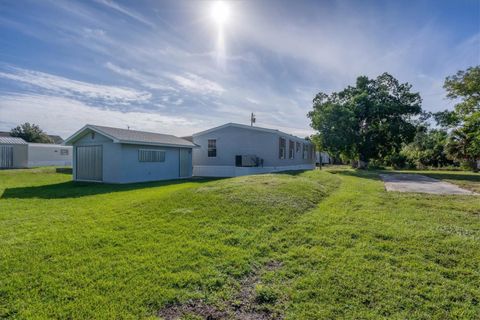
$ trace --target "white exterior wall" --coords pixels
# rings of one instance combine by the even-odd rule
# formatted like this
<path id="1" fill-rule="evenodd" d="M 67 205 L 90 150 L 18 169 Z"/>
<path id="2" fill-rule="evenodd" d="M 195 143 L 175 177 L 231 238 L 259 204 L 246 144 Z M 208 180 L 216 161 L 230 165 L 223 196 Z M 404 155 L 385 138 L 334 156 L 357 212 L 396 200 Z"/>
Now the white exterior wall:
<path id="1" fill-rule="evenodd" d="M 14 147 L 13 148 L 13 168 L 27 168 L 28 166 L 28 145 L 26 144 L 1 144 L 1 145 Z"/>
<path id="2" fill-rule="evenodd" d="M 72 147 L 52 144 L 47 144 L 30 143 L 26 144 L 9 144 L 13 147 L 13 168 L 28 168 L 46 166 L 72 166 Z M 60 150 L 68 150 L 68 155 L 62 155 Z M 5 145 L 10 145 L 8 144 L 2 144 Z"/>
<path id="3" fill-rule="evenodd" d="M 303 159 L 303 147 L 303 143 L 310 143 L 303 139 L 278 132 L 255 130 L 233 126 L 228 126 L 198 135 L 193 135 L 193 142 L 201 147 L 193 150 L 193 176 L 200 176 L 225 177 L 292 170 L 308 170 L 315 168 L 315 155 L 313 154 L 311 158 Z M 235 155 L 253 155 L 264 160 L 263 167 L 235 167 Z M 208 157 L 208 139 L 216 139 L 217 157 Z M 286 159 L 279 159 L 279 137 L 286 138 Z M 289 159 L 289 141 L 295 141 L 295 151 L 293 159 Z M 296 151 L 296 142 L 300 142 L 302 146 L 299 152 Z"/>
<path id="4" fill-rule="evenodd" d="M 68 146 L 64 146 L 51 144 L 28 143 L 28 167 L 53 166 L 72 166 L 72 162 L 73 156 L 72 147 Z M 66 150 L 67 154 L 62 155 L 62 150 Z"/>

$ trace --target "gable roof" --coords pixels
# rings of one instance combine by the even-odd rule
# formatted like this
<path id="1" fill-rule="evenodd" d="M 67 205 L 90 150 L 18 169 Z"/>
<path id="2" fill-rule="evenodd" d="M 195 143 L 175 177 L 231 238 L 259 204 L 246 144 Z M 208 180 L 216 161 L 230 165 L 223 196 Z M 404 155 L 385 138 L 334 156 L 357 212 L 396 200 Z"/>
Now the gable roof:
<path id="1" fill-rule="evenodd" d="M 252 126 L 242 124 L 234 123 L 226 123 L 226 124 L 216 127 L 203 131 L 196 133 L 192 135 L 193 137 L 209 133 L 218 130 L 228 127 L 234 127 L 257 131 L 273 133 L 279 135 L 291 137 L 297 139 L 304 140 L 308 142 L 311 142 L 302 138 L 283 132 L 276 129 L 265 128 Z"/>
<path id="2" fill-rule="evenodd" d="M 64 141 L 62 137 L 58 135 L 48 135 L 55 145 L 56 144 L 62 144 Z"/>
<path id="3" fill-rule="evenodd" d="M 150 132 L 131 130 L 118 128 L 94 125 L 87 124 L 82 128 L 64 141 L 64 145 L 70 145 L 83 136 L 86 131 L 90 130 L 101 134 L 113 140 L 114 143 L 136 144 L 162 146 L 184 147 L 193 148 L 198 146 L 191 142 L 172 135 L 162 134 Z"/>
<path id="4" fill-rule="evenodd" d="M 4 136 L 0 136 L 0 144 L 27 144 L 27 142 L 21 138 L 17 137 Z"/>

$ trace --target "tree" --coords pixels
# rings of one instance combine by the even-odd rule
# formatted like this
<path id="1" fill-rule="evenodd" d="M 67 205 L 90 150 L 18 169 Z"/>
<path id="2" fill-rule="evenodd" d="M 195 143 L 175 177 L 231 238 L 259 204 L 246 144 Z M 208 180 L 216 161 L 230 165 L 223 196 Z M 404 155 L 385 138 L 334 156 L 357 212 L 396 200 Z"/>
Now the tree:
<path id="1" fill-rule="evenodd" d="M 480 158 L 480 113 L 474 116 L 473 116 L 466 121 L 463 126 L 453 130 L 447 143 L 446 148 L 448 154 L 450 158 L 462 162 L 467 167 L 474 171 L 478 171 L 478 166 L 477 162 Z"/>
<path id="2" fill-rule="evenodd" d="M 23 139 L 28 142 L 41 143 L 53 143 L 52 139 L 45 133 L 43 131 L 38 125 L 32 124 L 27 122 L 16 127 L 11 130 L 10 135 L 14 137 L 19 137 Z"/>
<path id="3" fill-rule="evenodd" d="M 453 161 L 447 157 L 446 145 L 449 136 L 447 130 L 435 129 L 430 129 L 427 127 L 419 127 L 416 135 L 412 143 L 404 146 L 401 152 L 401 155 L 405 156 L 408 163 L 420 169 L 428 166 L 435 167 L 441 167 L 449 165 L 453 165 Z"/>
<path id="4" fill-rule="evenodd" d="M 355 87 L 350 86 L 339 92 L 335 92 L 329 95 L 321 92 L 317 94 L 313 100 L 313 110 L 308 113 L 312 128 L 318 131 L 318 139 L 320 147 L 332 154 L 341 156 L 358 162 L 358 166 L 362 168 L 366 166 L 370 160 L 383 159 L 394 153 L 398 154 L 403 144 L 411 142 L 415 135 L 416 130 L 414 122 L 414 117 L 422 113 L 420 93 L 411 93 L 411 84 L 405 83 L 401 84 L 391 74 L 385 73 L 374 79 L 369 79 L 364 76 L 358 76 Z"/>
<path id="5" fill-rule="evenodd" d="M 450 158 L 463 162 L 469 166 L 472 170 L 478 170 L 477 160 L 480 160 L 480 66 L 468 68 L 466 71 L 458 71 L 455 75 L 447 77 L 443 86 L 447 91 L 447 97 L 456 100 L 460 100 L 455 106 L 453 111 L 446 110 L 435 114 L 434 117 L 439 125 L 446 128 L 451 129 L 451 133 L 450 138 L 447 143 L 447 148 Z"/>

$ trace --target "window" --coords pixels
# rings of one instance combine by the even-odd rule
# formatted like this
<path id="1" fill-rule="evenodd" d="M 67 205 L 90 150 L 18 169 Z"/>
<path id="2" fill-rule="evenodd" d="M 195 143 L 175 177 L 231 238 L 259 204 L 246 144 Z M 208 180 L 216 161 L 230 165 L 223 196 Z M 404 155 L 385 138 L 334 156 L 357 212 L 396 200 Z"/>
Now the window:
<path id="1" fill-rule="evenodd" d="M 159 150 L 155 150 L 139 149 L 139 151 L 138 158 L 140 162 L 165 162 L 165 151 Z"/>
<path id="2" fill-rule="evenodd" d="M 60 151 L 60 155 L 68 155 L 69 154 L 69 150 L 67 149 L 61 149 Z"/>
<path id="3" fill-rule="evenodd" d="M 308 145 L 304 143 L 303 144 L 303 159 L 307 159 L 308 155 Z"/>
<path id="4" fill-rule="evenodd" d="M 209 139 L 208 142 L 208 157 L 216 157 L 217 155 L 216 140 L 214 139 Z"/>
<path id="5" fill-rule="evenodd" d="M 282 138 L 279 138 L 279 158 L 281 159 L 285 159 L 286 155 L 286 139 Z"/>
<path id="6" fill-rule="evenodd" d="M 289 159 L 294 159 L 295 149 L 295 142 L 291 140 L 289 140 Z"/>
<path id="7" fill-rule="evenodd" d="M 301 148 L 301 143 L 300 142 L 296 142 L 296 151 L 297 153 L 300 152 Z"/>

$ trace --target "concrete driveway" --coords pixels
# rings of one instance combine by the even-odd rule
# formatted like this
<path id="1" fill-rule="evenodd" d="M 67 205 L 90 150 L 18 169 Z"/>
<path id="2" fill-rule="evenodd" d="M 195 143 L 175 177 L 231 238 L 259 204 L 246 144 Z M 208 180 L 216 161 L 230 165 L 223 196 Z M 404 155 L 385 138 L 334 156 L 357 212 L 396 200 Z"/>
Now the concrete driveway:
<path id="1" fill-rule="evenodd" d="M 453 184 L 449 183 L 422 175 L 414 174 L 380 174 L 381 179 L 384 181 L 386 190 L 388 191 L 401 192 L 426 193 L 433 194 L 442 194 L 465 195 L 476 195 L 476 193 L 461 188 Z"/>

